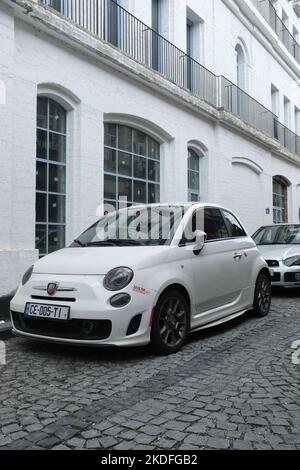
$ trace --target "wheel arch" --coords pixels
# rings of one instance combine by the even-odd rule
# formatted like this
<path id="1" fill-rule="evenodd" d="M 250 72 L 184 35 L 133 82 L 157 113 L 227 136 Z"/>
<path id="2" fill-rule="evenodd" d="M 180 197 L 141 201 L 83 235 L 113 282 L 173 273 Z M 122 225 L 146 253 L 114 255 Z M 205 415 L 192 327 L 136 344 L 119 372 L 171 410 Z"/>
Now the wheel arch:
<path id="1" fill-rule="evenodd" d="M 270 271 L 267 267 L 263 267 L 259 272 L 257 278 L 258 278 L 260 274 L 264 274 L 268 275 L 268 276 L 271 280 L 271 276 Z"/>
<path id="2" fill-rule="evenodd" d="M 181 293 L 185 298 L 187 302 L 189 309 L 189 320 L 191 323 L 192 307 L 192 306 L 190 294 L 186 287 L 182 284 L 177 282 L 175 282 L 163 287 L 161 293 L 160 291 L 158 295 L 155 303 L 154 312 L 155 312 L 156 307 L 159 300 L 162 296 L 163 295 L 170 290 L 175 290 Z"/>

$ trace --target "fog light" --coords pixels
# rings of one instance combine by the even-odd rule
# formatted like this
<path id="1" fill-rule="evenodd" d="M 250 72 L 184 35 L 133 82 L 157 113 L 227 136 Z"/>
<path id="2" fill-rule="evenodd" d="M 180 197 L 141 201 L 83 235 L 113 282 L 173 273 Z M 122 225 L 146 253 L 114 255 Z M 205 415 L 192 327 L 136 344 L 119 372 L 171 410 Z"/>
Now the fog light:
<path id="1" fill-rule="evenodd" d="M 110 299 L 110 303 L 112 307 L 116 308 L 120 308 L 125 306 L 128 305 L 131 299 L 131 297 L 129 294 L 125 293 L 121 293 L 114 296 Z"/>

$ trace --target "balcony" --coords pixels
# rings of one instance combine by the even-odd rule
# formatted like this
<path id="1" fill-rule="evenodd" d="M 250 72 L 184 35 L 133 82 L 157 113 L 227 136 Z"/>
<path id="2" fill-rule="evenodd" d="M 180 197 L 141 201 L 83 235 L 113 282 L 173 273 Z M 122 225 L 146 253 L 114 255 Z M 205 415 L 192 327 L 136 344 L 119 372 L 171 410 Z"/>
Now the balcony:
<path id="1" fill-rule="evenodd" d="M 252 0 L 252 1 L 258 10 L 271 27 L 281 41 L 285 46 L 289 52 L 300 65 L 300 45 L 294 37 L 290 32 L 278 14 L 273 4 L 270 0 Z M 300 16 L 300 1 L 298 0 L 294 2 L 294 10 L 297 4 Z"/>
<path id="2" fill-rule="evenodd" d="M 114 0 L 61 0 L 41 0 L 40 2 L 55 10 L 82 28 L 119 49 L 128 56 L 146 67 L 150 68 L 160 74 L 168 80 L 199 98 L 215 108 L 223 110 L 239 118 L 253 128 L 274 139 L 291 152 L 300 156 L 300 137 L 279 122 L 277 118 L 273 113 L 252 97 L 223 76 L 217 76 L 124 9 L 116 4 Z"/>

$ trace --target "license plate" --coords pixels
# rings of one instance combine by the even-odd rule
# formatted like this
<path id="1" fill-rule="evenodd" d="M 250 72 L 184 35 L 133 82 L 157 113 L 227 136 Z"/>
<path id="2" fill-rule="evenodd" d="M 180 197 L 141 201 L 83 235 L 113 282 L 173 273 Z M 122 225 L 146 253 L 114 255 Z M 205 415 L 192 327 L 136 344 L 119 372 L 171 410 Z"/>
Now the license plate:
<path id="1" fill-rule="evenodd" d="M 37 304 L 31 303 L 27 303 L 25 310 L 25 316 L 32 318 L 41 318 L 48 319 L 65 321 L 69 320 L 70 311 L 70 307 L 61 306 L 55 305 Z"/>

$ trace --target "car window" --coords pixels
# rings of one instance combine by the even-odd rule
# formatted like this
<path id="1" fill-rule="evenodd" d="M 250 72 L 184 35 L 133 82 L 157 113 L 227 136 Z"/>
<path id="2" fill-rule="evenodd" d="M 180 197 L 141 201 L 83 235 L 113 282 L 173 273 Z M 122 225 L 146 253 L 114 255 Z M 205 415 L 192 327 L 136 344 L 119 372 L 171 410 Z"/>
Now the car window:
<path id="1" fill-rule="evenodd" d="M 242 227 L 240 223 L 237 219 L 235 219 L 237 218 L 227 211 L 223 210 L 222 212 L 224 216 L 227 227 L 230 235 L 235 238 L 241 237 L 245 237 L 247 235 L 245 231 Z"/>
<path id="2" fill-rule="evenodd" d="M 254 240 L 257 245 L 287 245 L 300 244 L 300 225 L 287 225 L 281 226 L 277 226 L 263 227 L 256 232 L 253 236 Z"/>
<path id="3" fill-rule="evenodd" d="M 204 230 L 207 235 L 207 241 L 224 239 L 230 237 L 223 217 L 220 210 L 216 208 L 204 208 L 204 228 L 203 225 L 203 209 L 198 210 L 193 216 L 193 220 L 192 227 L 193 231 L 198 230 Z"/>

